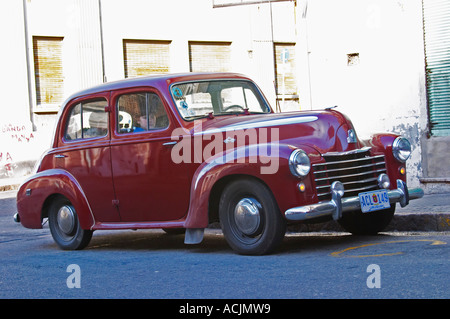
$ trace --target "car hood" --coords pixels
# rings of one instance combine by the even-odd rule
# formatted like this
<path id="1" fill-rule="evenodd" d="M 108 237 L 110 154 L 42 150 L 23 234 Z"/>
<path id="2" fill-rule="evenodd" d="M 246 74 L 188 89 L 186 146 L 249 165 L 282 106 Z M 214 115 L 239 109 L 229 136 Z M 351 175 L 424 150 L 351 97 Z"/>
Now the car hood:
<path id="1" fill-rule="evenodd" d="M 289 144 L 295 147 L 309 146 L 321 153 L 346 151 L 358 148 L 358 142 L 349 142 L 348 138 L 350 129 L 354 131 L 353 127 L 349 119 L 342 113 L 332 110 L 325 110 L 321 111 L 308 111 L 262 114 L 252 114 L 248 115 L 242 114 L 231 116 L 217 116 L 211 119 L 204 119 L 195 121 L 190 123 L 190 129 L 193 136 L 215 134 L 222 133 L 224 140 L 242 130 L 248 134 L 253 128 L 260 138 L 267 134 L 267 141 L 274 142 L 278 139 L 279 143 Z M 261 143 L 261 139 L 257 140 Z"/>

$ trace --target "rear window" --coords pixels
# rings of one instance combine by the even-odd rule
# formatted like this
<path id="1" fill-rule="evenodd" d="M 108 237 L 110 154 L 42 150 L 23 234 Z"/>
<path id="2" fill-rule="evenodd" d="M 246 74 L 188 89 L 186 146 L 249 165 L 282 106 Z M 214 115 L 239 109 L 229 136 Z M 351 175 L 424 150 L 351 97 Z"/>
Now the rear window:
<path id="1" fill-rule="evenodd" d="M 79 103 L 73 106 L 69 115 L 64 136 L 65 140 L 76 140 L 94 138 L 106 136 L 108 133 L 108 114 L 104 109 L 109 105 L 107 101 L 103 99 L 99 100 L 89 101 Z"/>

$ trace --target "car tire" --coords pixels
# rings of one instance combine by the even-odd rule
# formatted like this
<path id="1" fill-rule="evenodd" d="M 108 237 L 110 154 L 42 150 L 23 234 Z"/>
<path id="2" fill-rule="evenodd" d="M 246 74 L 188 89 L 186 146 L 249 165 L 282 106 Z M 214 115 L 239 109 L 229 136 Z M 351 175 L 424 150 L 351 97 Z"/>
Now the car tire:
<path id="1" fill-rule="evenodd" d="M 92 237 L 93 231 L 81 229 L 77 213 L 70 201 L 63 197 L 59 197 L 52 203 L 48 214 L 49 226 L 53 238 L 59 247 L 65 250 L 79 250 L 85 248 L 89 243 Z"/>
<path id="2" fill-rule="evenodd" d="M 342 218 L 338 220 L 338 223 L 347 231 L 355 235 L 375 235 L 379 232 L 386 228 L 391 221 L 395 212 L 395 204 L 391 208 L 383 210 L 366 213 L 362 213 L 361 210 L 349 212 L 345 213 Z"/>
<path id="3" fill-rule="evenodd" d="M 251 179 L 240 179 L 232 182 L 226 186 L 220 198 L 219 213 L 220 222 L 225 239 L 233 250 L 240 254 L 247 255 L 261 255 L 271 253 L 281 243 L 286 231 L 286 222 L 281 215 L 277 204 L 272 193 L 267 186 L 258 181 Z"/>

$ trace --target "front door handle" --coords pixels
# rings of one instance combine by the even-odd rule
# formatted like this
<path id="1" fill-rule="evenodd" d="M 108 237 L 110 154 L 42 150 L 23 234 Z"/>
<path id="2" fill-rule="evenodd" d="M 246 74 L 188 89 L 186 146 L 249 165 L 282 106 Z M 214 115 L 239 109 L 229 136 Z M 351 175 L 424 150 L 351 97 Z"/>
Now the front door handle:
<path id="1" fill-rule="evenodd" d="M 162 144 L 165 146 L 172 146 L 178 143 L 177 141 L 171 141 L 173 142 L 168 142 Z"/>

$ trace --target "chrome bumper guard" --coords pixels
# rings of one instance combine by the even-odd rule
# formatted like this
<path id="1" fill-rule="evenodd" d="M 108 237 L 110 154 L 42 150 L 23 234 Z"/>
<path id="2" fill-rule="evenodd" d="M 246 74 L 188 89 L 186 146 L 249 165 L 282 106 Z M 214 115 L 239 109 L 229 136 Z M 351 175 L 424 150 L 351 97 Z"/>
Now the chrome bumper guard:
<path id="1" fill-rule="evenodd" d="M 331 190 L 332 199 L 329 201 L 320 202 L 316 204 L 309 205 L 291 208 L 286 211 L 285 214 L 286 219 L 292 221 L 302 221 L 311 220 L 322 217 L 331 216 L 335 220 L 339 220 L 342 216 L 342 212 L 353 211 L 361 208 L 360 203 L 359 196 L 345 198 L 341 198 L 341 196 L 336 190 Z M 406 183 L 401 180 L 397 180 L 397 189 L 392 190 L 388 190 L 388 195 L 391 203 L 399 203 L 402 208 L 409 204 L 409 200 L 420 198 L 424 196 L 423 190 L 419 188 L 408 190 Z"/>

